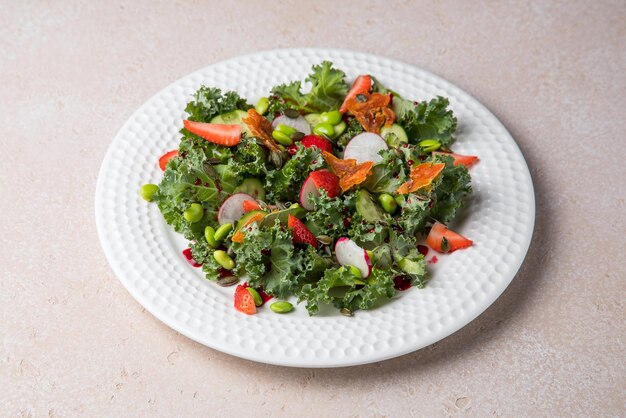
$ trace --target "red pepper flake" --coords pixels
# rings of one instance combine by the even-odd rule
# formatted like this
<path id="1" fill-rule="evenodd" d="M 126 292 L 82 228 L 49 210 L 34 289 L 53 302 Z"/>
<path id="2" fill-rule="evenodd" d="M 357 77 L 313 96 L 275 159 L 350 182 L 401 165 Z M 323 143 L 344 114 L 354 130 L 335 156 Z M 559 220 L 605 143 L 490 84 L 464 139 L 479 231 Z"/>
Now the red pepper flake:
<path id="1" fill-rule="evenodd" d="M 428 262 L 430 264 L 435 264 L 439 261 L 438 260 L 437 256 L 433 256 Z"/>

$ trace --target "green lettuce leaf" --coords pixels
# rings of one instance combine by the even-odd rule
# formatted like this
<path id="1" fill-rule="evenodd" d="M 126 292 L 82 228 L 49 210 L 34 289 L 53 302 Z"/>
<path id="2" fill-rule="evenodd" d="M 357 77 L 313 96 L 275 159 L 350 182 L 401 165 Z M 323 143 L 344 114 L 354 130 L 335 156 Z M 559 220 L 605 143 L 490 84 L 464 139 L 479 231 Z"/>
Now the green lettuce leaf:
<path id="1" fill-rule="evenodd" d="M 417 243 L 415 237 L 404 234 L 393 232 L 390 238 L 391 253 L 400 271 L 409 277 L 412 285 L 422 289 L 425 285 L 426 281 L 426 264 L 423 256 L 417 249 Z"/>
<path id="2" fill-rule="evenodd" d="M 441 162 L 445 162 L 446 165 L 435 183 L 433 188 L 434 194 L 434 202 L 430 211 L 430 216 L 444 223 L 450 222 L 456 215 L 459 209 L 464 207 L 467 197 L 472 193 L 471 184 L 471 178 L 466 167 L 462 165 L 454 166 L 452 157 L 445 155 L 435 155 L 434 161 Z"/>
<path id="3" fill-rule="evenodd" d="M 312 170 L 314 171 L 322 167 L 325 163 L 320 151 L 317 147 L 305 148 L 299 144 L 296 154 L 284 164 L 282 168 L 278 170 L 268 170 L 265 180 L 265 190 L 268 201 L 290 201 L 295 202 L 299 201 L 299 194 L 302 184 Z"/>
<path id="4" fill-rule="evenodd" d="M 194 121 L 208 123 L 214 117 L 221 114 L 233 111 L 237 109 L 246 110 L 251 107 L 248 103 L 235 92 L 229 91 L 222 94 L 221 89 L 212 87 L 201 86 L 193 96 L 193 100 L 188 103 L 185 110 L 189 115 L 188 119 Z"/>
<path id="5" fill-rule="evenodd" d="M 267 293 L 283 298 L 296 291 L 298 282 L 302 273 L 304 265 L 302 253 L 296 250 L 292 242 L 293 238 L 290 231 L 283 227 L 277 220 L 275 225 L 268 228 L 260 228 L 254 223 L 246 233 L 244 242 L 240 244 L 235 243 L 232 248 L 236 256 L 237 275 L 247 274 L 250 286 L 255 287 L 262 286 Z M 267 269 L 265 264 L 270 265 Z"/>
<path id="6" fill-rule="evenodd" d="M 189 240 L 203 239 L 204 230 L 207 225 L 217 226 L 216 217 L 219 207 L 227 195 L 218 185 L 218 179 L 206 171 L 209 166 L 204 149 L 198 146 L 192 147 L 184 147 L 180 147 L 186 150 L 183 158 L 181 154 L 171 160 L 159 185 L 159 192 L 155 195 L 155 200 L 167 223 L 173 226 L 176 231 L 182 234 Z M 183 212 L 193 203 L 200 203 L 204 209 L 204 216 L 200 222 L 190 223 L 184 219 Z"/>
<path id="7" fill-rule="evenodd" d="M 373 193 L 386 193 L 395 194 L 399 186 L 406 181 L 408 172 L 405 168 L 407 165 L 401 153 L 400 154 L 394 149 L 389 149 L 380 152 L 383 161 L 375 165 L 372 169 L 372 173 L 362 185 L 362 187 Z"/>
<path id="8" fill-rule="evenodd" d="M 405 130 L 411 143 L 416 143 L 425 139 L 435 139 L 441 142 L 443 148 L 448 148 L 454 141 L 453 135 L 456 130 L 457 124 L 457 120 L 452 111 L 448 109 L 449 103 L 449 99 L 439 96 L 427 102 L 421 102 L 417 104 L 410 104 L 405 101 L 401 102 L 398 98 L 394 97 L 394 103 L 403 103 L 397 110 L 397 120 Z"/>
<path id="9" fill-rule="evenodd" d="M 318 235 L 322 234 L 337 237 L 345 236 L 348 232 L 352 219 L 352 214 L 355 214 L 355 206 L 356 196 L 355 192 L 348 192 L 337 198 L 329 198 L 324 190 L 320 190 L 320 196 L 311 199 L 315 210 L 308 213 L 306 217 L 307 220 L 306 225 L 314 235 Z"/>
<path id="10" fill-rule="evenodd" d="M 392 298 L 395 292 L 393 279 L 395 275 L 388 270 L 374 269 L 366 280 L 362 280 L 354 276 L 348 268 L 342 266 L 325 270 L 324 276 L 315 284 L 307 284 L 303 286 L 299 302 L 306 302 L 306 308 L 311 316 L 318 313 L 321 304 L 327 304 L 332 305 L 346 314 L 350 314 L 359 309 L 371 309 L 377 301 L 386 298 Z"/>
<path id="11" fill-rule="evenodd" d="M 423 231 L 429 216 L 430 212 L 429 204 L 430 200 L 416 194 L 412 193 L 404 196 L 400 205 L 401 210 L 400 215 L 397 220 L 398 223 L 405 233 L 412 236 Z"/>
<path id="12" fill-rule="evenodd" d="M 301 91 L 302 86 L 299 80 L 290 83 L 278 85 L 272 89 L 272 93 L 275 97 L 270 97 L 270 111 L 280 110 L 286 107 L 294 108 L 307 113 L 314 113 L 338 109 L 348 91 L 348 85 L 344 80 L 345 74 L 343 71 L 333 68 L 331 63 L 327 61 L 323 61 L 320 65 L 313 65 L 311 74 L 305 80 L 311 84 L 311 89 L 309 93 L 303 94 Z"/>

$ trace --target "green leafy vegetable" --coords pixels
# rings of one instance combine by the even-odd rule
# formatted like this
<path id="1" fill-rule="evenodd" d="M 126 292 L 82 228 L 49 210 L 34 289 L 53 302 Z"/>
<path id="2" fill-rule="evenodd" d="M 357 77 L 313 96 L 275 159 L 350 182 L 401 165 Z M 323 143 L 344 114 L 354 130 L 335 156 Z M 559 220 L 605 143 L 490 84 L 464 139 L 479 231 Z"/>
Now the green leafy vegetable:
<path id="1" fill-rule="evenodd" d="M 448 109 L 449 99 L 439 96 L 427 102 L 423 102 L 416 104 L 411 104 L 394 97 L 394 103 L 400 103 L 396 112 L 397 119 L 407 134 L 410 141 L 414 143 L 426 139 L 435 139 L 439 141 L 444 148 L 448 148 L 454 141 L 453 135 L 457 126 L 457 120 L 452 111 Z"/>
<path id="2" fill-rule="evenodd" d="M 343 71 L 333 68 L 331 62 L 325 61 L 318 65 L 312 66 L 312 72 L 305 80 L 311 84 L 311 89 L 309 93 L 304 94 L 300 91 L 302 87 L 300 82 L 296 81 L 274 87 L 272 93 L 282 99 L 283 103 L 289 103 L 290 107 L 309 113 L 328 111 L 339 107 L 348 91 L 348 85 L 344 80 L 345 74 Z M 270 104 L 270 110 L 276 110 L 278 101 L 274 98 Z"/>
<path id="3" fill-rule="evenodd" d="M 194 121 L 208 123 L 214 117 L 221 114 L 233 111 L 237 109 L 246 110 L 252 107 L 242 98 L 236 92 L 230 91 L 223 94 L 221 89 L 217 88 L 202 86 L 194 95 L 193 100 L 188 103 L 185 110 L 189 115 L 188 119 Z"/>
<path id="4" fill-rule="evenodd" d="M 307 148 L 299 145 L 296 154 L 279 170 L 267 170 L 265 189 L 269 200 L 286 201 L 298 201 L 299 198 L 300 186 L 307 177 L 310 172 L 322 167 L 325 163 L 323 158 L 319 149 L 315 147 Z"/>
<path id="5" fill-rule="evenodd" d="M 470 183 L 471 178 L 466 167 L 462 165 L 454 166 L 452 157 L 445 155 L 436 155 L 435 161 L 445 162 L 445 166 L 433 187 L 434 193 L 434 202 L 432 206 L 430 215 L 434 218 L 444 223 L 451 221 L 456 215 L 458 210 L 464 206 L 467 198 L 472 191 Z"/>

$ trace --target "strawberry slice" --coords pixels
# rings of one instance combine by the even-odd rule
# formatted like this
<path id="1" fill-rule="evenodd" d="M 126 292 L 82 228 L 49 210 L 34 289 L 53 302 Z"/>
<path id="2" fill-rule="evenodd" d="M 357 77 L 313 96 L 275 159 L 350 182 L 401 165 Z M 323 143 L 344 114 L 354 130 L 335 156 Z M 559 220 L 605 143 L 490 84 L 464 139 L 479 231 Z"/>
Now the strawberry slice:
<path id="1" fill-rule="evenodd" d="M 238 285 L 235 291 L 234 300 L 234 307 L 239 311 L 248 315 L 255 314 L 257 310 L 252 295 L 248 292 L 244 286 Z"/>
<path id="2" fill-rule="evenodd" d="M 477 156 L 468 156 L 454 153 L 440 152 L 433 152 L 432 155 L 448 155 L 454 158 L 453 164 L 454 166 L 463 165 L 468 168 L 480 160 Z"/>
<path id="3" fill-rule="evenodd" d="M 293 238 L 293 242 L 296 243 L 308 244 L 317 249 L 318 243 L 316 238 L 313 234 L 299 219 L 292 215 L 288 215 L 288 228 L 292 230 Z"/>
<path id="4" fill-rule="evenodd" d="M 163 172 L 166 170 L 167 163 L 173 158 L 178 155 L 178 150 L 173 150 L 166 153 L 162 156 L 159 159 L 159 166 Z"/>
<path id="5" fill-rule="evenodd" d="M 348 103 L 358 95 L 358 94 L 369 93 L 372 83 L 371 77 L 368 75 L 361 75 L 356 78 L 344 101 L 339 110 L 341 113 L 345 113 L 347 111 Z"/>
<path id="6" fill-rule="evenodd" d="M 436 222 L 431 229 L 426 239 L 426 243 L 433 249 L 441 253 L 449 253 L 459 249 L 463 249 L 472 246 L 473 242 L 459 234 L 450 230 L 444 225 L 438 222 Z"/>
<path id="7" fill-rule="evenodd" d="M 261 210 L 261 208 L 258 202 L 249 200 L 244 200 L 242 204 L 243 209 L 246 213 L 251 211 L 254 210 Z"/>
<path id="8" fill-rule="evenodd" d="M 210 142 L 229 147 L 236 145 L 241 141 L 241 126 L 237 125 L 215 124 L 196 122 L 188 120 L 184 120 L 183 123 L 185 128 L 189 131 L 205 139 Z"/>
<path id="9" fill-rule="evenodd" d="M 312 172 L 308 175 L 318 189 L 324 189 L 329 198 L 334 198 L 340 195 L 342 190 L 340 186 L 338 177 L 328 170 L 324 169 Z"/>
<path id="10" fill-rule="evenodd" d="M 325 139 L 319 136 L 315 135 L 307 135 L 302 138 L 301 143 L 306 148 L 316 147 L 322 151 L 326 151 L 330 153 L 333 151 L 331 143 Z"/>

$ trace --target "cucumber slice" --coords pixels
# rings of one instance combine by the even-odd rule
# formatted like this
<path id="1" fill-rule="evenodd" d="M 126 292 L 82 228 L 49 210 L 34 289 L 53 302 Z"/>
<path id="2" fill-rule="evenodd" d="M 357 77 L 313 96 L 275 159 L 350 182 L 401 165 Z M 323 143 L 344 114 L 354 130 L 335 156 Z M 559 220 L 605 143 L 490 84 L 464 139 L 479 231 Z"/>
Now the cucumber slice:
<path id="1" fill-rule="evenodd" d="M 408 137 L 406 133 L 402 127 L 398 124 L 393 124 L 389 127 L 382 127 L 381 129 L 380 136 L 384 138 L 388 145 L 392 147 L 396 147 L 403 143 L 408 143 Z"/>
<path id="2" fill-rule="evenodd" d="M 312 128 L 321 123 L 322 123 L 321 116 L 319 113 L 312 113 L 304 116 L 304 118 L 310 126 Z"/>
<path id="3" fill-rule="evenodd" d="M 253 178 L 248 178 L 243 180 L 243 182 L 233 190 L 233 193 L 241 192 L 249 195 L 253 197 L 258 200 L 265 200 L 265 191 L 263 185 L 259 179 Z"/>
<path id="4" fill-rule="evenodd" d="M 247 126 L 242 120 L 245 117 L 247 117 L 247 113 L 244 111 L 238 109 L 231 112 L 226 113 L 218 115 L 211 119 L 210 123 L 215 124 L 240 125 L 243 133 L 252 138 L 252 134 L 249 130 Z"/>
<path id="5" fill-rule="evenodd" d="M 362 189 L 357 193 L 356 204 L 356 210 L 363 218 L 369 222 L 375 222 L 383 220 L 384 215 L 381 209 L 377 205 L 374 201 L 370 193 L 364 189 Z"/>
<path id="6" fill-rule="evenodd" d="M 251 211 L 246 213 L 239 219 L 235 228 L 234 233 L 235 233 L 239 230 L 252 218 L 258 214 L 266 214 L 266 212 L 259 210 L 253 210 Z"/>
<path id="7" fill-rule="evenodd" d="M 281 224 L 287 225 L 289 215 L 292 215 L 298 218 L 303 218 L 307 211 L 303 207 L 299 206 L 294 208 L 290 208 L 270 213 L 264 217 L 260 224 L 262 226 L 273 226 L 277 218 Z"/>
<path id="8" fill-rule="evenodd" d="M 220 185 L 223 191 L 229 194 L 233 194 L 234 188 L 235 190 L 237 180 L 232 172 L 226 164 L 220 164 L 212 166 L 218 174 L 219 178 Z"/>

